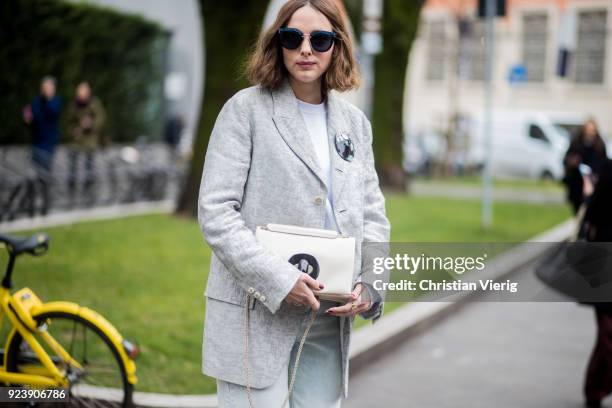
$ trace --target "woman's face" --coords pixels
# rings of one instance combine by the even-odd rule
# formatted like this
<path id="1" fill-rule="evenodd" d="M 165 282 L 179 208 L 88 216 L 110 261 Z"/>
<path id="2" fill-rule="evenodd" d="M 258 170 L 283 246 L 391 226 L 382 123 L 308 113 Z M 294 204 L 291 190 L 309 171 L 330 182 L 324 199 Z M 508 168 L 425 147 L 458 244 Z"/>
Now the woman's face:
<path id="1" fill-rule="evenodd" d="M 41 92 L 46 98 L 50 99 L 54 97 L 55 96 L 56 88 L 55 83 L 51 80 L 46 79 L 42 84 L 41 87 Z"/>
<path id="2" fill-rule="evenodd" d="M 585 122 L 583 136 L 584 134 L 584 141 L 589 144 L 595 140 L 597 132 L 597 129 L 595 125 L 592 121 Z"/>
<path id="3" fill-rule="evenodd" d="M 294 80 L 304 83 L 311 83 L 319 81 L 321 77 L 331 64 L 333 52 L 335 44 L 326 52 L 318 52 L 312 49 L 309 38 L 305 35 L 301 45 L 297 49 L 291 50 L 282 47 L 284 63 L 289 73 Z M 319 11 L 307 5 L 295 11 L 288 23 L 286 27 L 299 29 L 302 33 L 307 34 L 317 30 L 332 31 L 332 27 L 328 19 Z"/>

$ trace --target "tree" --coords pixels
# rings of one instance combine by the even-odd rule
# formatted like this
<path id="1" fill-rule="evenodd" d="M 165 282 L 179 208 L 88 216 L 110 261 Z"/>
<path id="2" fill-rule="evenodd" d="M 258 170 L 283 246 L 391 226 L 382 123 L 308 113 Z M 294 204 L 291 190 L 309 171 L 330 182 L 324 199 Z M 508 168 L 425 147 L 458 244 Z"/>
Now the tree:
<path id="1" fill-rule="evenodd" d="M 196 135 L 193 147 L 193 154 L 184 186 L 177 205 L 177 213 L 188 216 L 197 216 L 197 201 L 205 154 L 216 117 L 224 104 L 234 93 L 250 85 L 240 71 L 243 62 L 251 46 L 259 36 L 269 0 L 225 0 L 221 1 L 199 0 L 200 10 L 203 26 L 203 42 L 205 49 L 205 81 L 203 98 Z"/>
<path id="2" fill-rule="evenodd" d="M 405 191 L 406 185 L 406 176 L 402 166 L 403 151 L 402 147 L 403 135 L 403 107 L 406 74 L 411 46 L 416 35 L 420 12 L 423 1 L 385 0 L 382 19 L 383 51 L 375 57 L 375 79 L 373 100 L 372 123 L 374 138 L 374 151 L 377 168 L 382 185 L 395 190 Z"/>

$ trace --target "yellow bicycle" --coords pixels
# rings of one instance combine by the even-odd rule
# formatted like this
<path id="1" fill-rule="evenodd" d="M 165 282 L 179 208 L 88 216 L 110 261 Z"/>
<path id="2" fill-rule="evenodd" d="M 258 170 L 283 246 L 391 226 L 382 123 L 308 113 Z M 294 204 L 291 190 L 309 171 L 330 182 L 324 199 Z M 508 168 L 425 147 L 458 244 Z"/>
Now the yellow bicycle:
<path id="1" fill-rule="evenodd" d="M 0 369 L 0 382 L 10 386 L 24 386 L 34 388 L 69 388 L 69 406 L 108 406 L 131 407 L 133 390 L 137 380 L 135 358 L 139 349 L 132 343 L 123 338 L 111 323 L 92 310 L 74 303 L 63 301 L 43 303 L 30 288 L 23 288 L 11 294 L 13 269 L 17 256 L 26 253 L 37 256 L 44 254 L 48 250 L 49 239 L 46 234 L 39 233 L 28 237 L 19 237 L 0 234 L 0 246 L 4 245 L 8 249 L 9 258 L 6 272 L 0 287 L 0 326 L 6 316 L 11 326 L 3 352 L 3 365 Z"/>

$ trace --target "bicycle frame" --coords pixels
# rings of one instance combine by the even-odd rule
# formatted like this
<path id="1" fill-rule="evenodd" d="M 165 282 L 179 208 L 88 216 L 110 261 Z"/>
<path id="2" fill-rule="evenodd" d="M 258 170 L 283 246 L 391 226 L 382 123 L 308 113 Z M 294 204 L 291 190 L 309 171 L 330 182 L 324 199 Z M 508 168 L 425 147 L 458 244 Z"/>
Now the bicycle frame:
<path id="1" fill-rule="evenodd" d="M 123 339 L 116 329 L 104 318 L 92 310 L 74 303 L 60 301 L 56 302 L 42 303 L 30 289 L 24 288 L 12 295 L 8 288 L 0 287 L 0 320 L 6 315 L 13 328 L 6 341 L 5 351 L 18 331 L 31 349 L 37 356 L 42 366 L 38 365 L 29 367 L 25 366 L 22 373 L 7 372 L 6 361 L 7 357 L 5 353 L 3 365 L 5 370 L 0 370 L 0 382 L 30 385 L 36 387 L 51 387 L 67 388 L 70 384 L 64 373 L 59 370 L 39 341 L 37 336 L 62 360 L 76 369 L 82 369 L 79 363 L 71 357 L 69 353 L 45 330 L 36 327 L 36 323 L 33 317 L 40 314 L 50 312 L 62 312 L 77 315 L 86 320 L 105 333 L 116 347 L 126 370 L 128 383 L 136 384 L 137 380 L 135 373 L 136 366 L 133 360 L 129 358 L 123 346 Z M 18 296 L 28 295 L 28 299 L 32 299 L 26 311 L 19 302 Z"/>
<path id="2" fill-rule="evenodd" d="M 32 373 L 9 373 L 6 369 L 6 355 L 5 353 L 4 370 L 0 372 L 0 380 L 11 383 L 27 384 L 42 387 L 68 387 L 67 379 L 57 368 L 48 354 L 43 348 L 33 333 L 32 328 L 27 327 L 17 314 L 15 307 L 15 301 L 7 288 L 0 287 L 0 319 L 6 315 L 13 328 L 7 340 L 5 351 L 7 350 L 8 345 L 14 334 L 15 330 L 19 332 L 30 347 L 33 352 L 37 355 L 41 362 L 45 372 L 36 374 Z M 54 349 L 61 356 L 70 356 L 64 350 Z M 42 339 L 46 341 L 50 337 L 47 333 L 40 332 Z M 58 345 L 53 340 L 51 344 Z"/>

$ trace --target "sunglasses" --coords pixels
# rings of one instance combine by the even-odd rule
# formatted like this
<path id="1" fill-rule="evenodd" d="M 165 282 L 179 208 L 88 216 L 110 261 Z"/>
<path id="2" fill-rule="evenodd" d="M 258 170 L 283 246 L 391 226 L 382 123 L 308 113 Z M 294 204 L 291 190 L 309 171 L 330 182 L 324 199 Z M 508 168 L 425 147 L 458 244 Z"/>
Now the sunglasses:
<path id="1" fill-rule="evenodd" d="M 313 31 L 309 36 L 312 49 L 318 52 L 326 52 L 331 48 L 335 40 L 340 40 L 339 36 L 335 32 L 323 31 Z M 305 35 L 308 35 L 303 33 L 298 29 L 285 27 L 278 30 L 279 43 L 285 48 L 292 50 L 296 49 L 301 45 Z"/>

